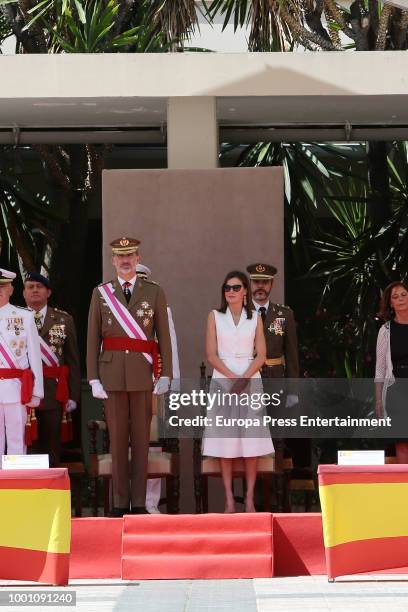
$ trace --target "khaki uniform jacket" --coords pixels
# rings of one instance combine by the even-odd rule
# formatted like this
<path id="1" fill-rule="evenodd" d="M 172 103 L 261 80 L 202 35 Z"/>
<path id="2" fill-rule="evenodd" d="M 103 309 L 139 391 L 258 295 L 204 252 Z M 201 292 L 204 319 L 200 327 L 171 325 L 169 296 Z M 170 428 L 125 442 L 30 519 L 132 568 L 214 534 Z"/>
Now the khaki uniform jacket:
<path id="1" fill-rule="evenodd" d="M 104 337 L 128 337 L 116 319 L 97 287 L 93 292 L 90 306 L 88 322 L 87 353 L 87 372 L 88 380 L 100 379 L 105 391 L 152 391 L 152 366 L 141 353 L 129 351 L 103 351 L 101 345 Z M 121 304 L 126 307 L 145 333 L 148 341 L 157 339 L 162 360 L 162 376 L 172 377 L 172 363 L 171 344 L 166 299 L 163 290 L 154 282 L 137 277 L 128 305 L 118 280 L 111 281 L 114 290 L 114 294 Z"/>
<path id="2" fill-rule="evenodd" d="M 284 367 L 274 366 L 273 371 L 275 377 L 299 378 L 299 372 L 298 349 L 296 325 L 293 312 L 289 307 L 269 302 L 269 305 L 264 324 L 264 328 L 267 352 L 267 358 L 277 358 L 283 356 L 284 360 Z"/>
<path id="3" fill-rule="evenodd" d="M 67 365 L 69 369 L 68 388 L 69 386 L 69 398 L 78 403 L 80 399 L 81 385 L 80 360 L 75 325 L 73 317 L 67 313 L 61 310 L 47 306 L 47 310 L 42 329 L 39 334 L 59 359 L 60 365 Z M 57 382 L 54 380 L 44 378 L 44 400 L 41 406 L 44 410 L 60 408 L 60 404 L 55 398 Z"/>

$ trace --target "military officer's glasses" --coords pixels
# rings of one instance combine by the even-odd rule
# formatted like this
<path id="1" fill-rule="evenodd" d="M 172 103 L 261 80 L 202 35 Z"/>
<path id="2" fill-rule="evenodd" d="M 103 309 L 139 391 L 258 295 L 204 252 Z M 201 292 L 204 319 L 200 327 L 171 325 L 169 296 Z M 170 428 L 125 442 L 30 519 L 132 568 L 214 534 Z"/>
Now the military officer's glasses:
<path id="1" fill-rule="evenodd" d="M 230 284 L 224 284 L 224 292 L 234 291 L 235 292 L 239 292 L 240 290 L 243 286 L 242 284 L 228 285 Z"/>

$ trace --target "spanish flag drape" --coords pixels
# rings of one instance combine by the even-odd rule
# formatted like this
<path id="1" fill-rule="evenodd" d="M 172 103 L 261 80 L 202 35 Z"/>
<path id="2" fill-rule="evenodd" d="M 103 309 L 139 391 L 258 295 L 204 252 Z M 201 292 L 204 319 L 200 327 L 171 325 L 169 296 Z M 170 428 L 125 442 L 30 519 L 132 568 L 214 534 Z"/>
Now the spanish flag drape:
<path id="1" fill-rule="evenodd" d="M 47 470 L 0 470 L 0 579 L 26 580 L 42 582 L 58 585 L 68 584 L 71 526 L 70 485 L 67 470 L 63 468 L 54 468 Z"/>
<path id="2" fill-rule="evenodd" d="M 328 578 L 334 578 L 338 576 L 408 566 L 408 465 L 394 465 L 366 466 L 347 466 L 321 465 L 318 469 L 324 540 Z"/>

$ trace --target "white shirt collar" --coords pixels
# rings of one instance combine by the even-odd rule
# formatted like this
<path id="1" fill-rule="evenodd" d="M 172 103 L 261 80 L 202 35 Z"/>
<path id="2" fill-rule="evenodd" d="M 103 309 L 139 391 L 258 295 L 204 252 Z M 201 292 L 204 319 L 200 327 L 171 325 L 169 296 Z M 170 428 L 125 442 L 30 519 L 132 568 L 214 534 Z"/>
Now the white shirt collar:
<path id="1" fill-rule="evenodd" d="M 261 305 L 254 300 L 253 299 L 253 303 L 257 313 L 259 313 L 259 309 L 261 308 Z M 269 304 L 269 299 L 268 302 L 262 306 L 265 308 L 265 312 L 268 312 Z"/>
<path id="2" fill-rule="evenodd" d="M 132 292 L 136 281 L 137 277 L 136 273 L 129 281 L 125 281 L 125 280 L 118 276 L 118 280 L 122 288 L 125 282 L 129 282 L 131 286 L 130 289 Z"/>
<path id="3" fill-rule="evenodd" d="M 38 311 L 41 315 L 42 319 L 42 321 L 44 321 L 47 313 L 47 303 L 43 308 Z M 37 312 L 34 308 L 30 308 L 31 311 L 35 313 L 36 312 Z"/>

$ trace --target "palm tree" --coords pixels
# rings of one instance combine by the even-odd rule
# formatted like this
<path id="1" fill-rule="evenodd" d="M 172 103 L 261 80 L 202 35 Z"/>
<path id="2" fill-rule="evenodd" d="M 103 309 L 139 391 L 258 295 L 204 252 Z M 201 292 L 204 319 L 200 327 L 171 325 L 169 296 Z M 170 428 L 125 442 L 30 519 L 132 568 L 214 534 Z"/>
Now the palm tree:
<path id="1" fill-rule="evenodd" d="M 373 318 L 378 298 L 378 289 L 388 283 L 402 264 L 404 270 L 408 263 L 400 237 L 405 224 L 406 206 L 402 191 L 396 192 L 396 176 L 391 176 L 392 157 L 396 155 L 397 144 L 390 153 L 390 144 L 383 142 L 370 142 L 366 144 L 364 185 L 355 175 L 355 162 L 350 166 L 346 147 L 330 146 L 331 154 L 344 165 L 332 175 L 320 156 L 312 153 L 321 150 L 323 146 L 284 145 L 265 142 L 245 148 L 239 161 L 240 165 L 283 165 L 285 172 L 286 205 L 286 240 L 289 264 L 293 273 L 302 278 L 312 269 L 315 280 L 314 299 L 323 291 L 323 304 L 337 308 L 342 305 L 347 312 L 354 299 L 358 312 L 357 316 L 363 326 L 364 316 Z M 348 8 L 333 0 L 213 0 L 206 5 L 208 14 L 213 18 L 219 14 L 224 15 L 224 28 L 232 18 L 235 29 L 246 24 L 250 27 L 248 46 L 251 51 L 293 51 L 297 46 L 311 51 L 380 50 L 407 50 L 408 13 L 377 0 L 353 0 Z M 325 207 L 335 226 L 332 233 L 322 229 L 316 217 L 316 206 Z M 344 301 L 332 298 L 336 295 L 344 295 Z M 404 159 L 403 151 L 398 150 L 398 159 Z M 341 184 L 336 180 L 341 175 Z M 295 291 L 290 298 L 295 300 Z"/>
<path id="2" fill-rule="evenodd" d="M 314 333 L 323 334 L 322 320 L 315 326 L 313 313 L 328 310 L 334 320 L 327 322 L 327 336 L 330 340 L 331 361 L 336 363 L 337 374 L 359 376 L 371 372 L 371 365 L 367 358 L 367 350 L 371 350 L 376 332 L 375 316 L 378 308 L 379 289 L 393 280 L 408 275 L 408 142 L 389 143 L 387 150 L 387 188 L 389 195 L 386 219 L 380 223 L 369 215 L 373 188 L 370 182 L 371 162 L 365 143 L 345 145 L 309 143 L 260 143 L 244 149 L 237 164 L 243 166 L 260 166 L 283 165 L 285 180 L 285 214 L 286 270 L 289 281 L 289 302 L 306 321 L 299 325 L 301 352 L 310 355 L 313 351 L 313 342 L 319 342 Z M 349 334 L 347 342 L 356 346 L 345 346 L 341 323 L 346 315 L 349 319 L 347 326 L 353 325 L 354 334 Z M 336 336 L 340 346 L 336 350 Z"/>
<path id="3" fill-rule="evenodd" d="M 4 238 L 3 242 L 7 252 L 3 256 L 8 265 L 13 267 L 21 265 L 27 270 L 33 270 L 40 269 L 44 263 L 48 261 L 51 249 L 55 247 L 54 227 L 66 221 L 63 207 L 52 204 L 46 193 L 35 193 L 23 184 L 30 181 L 32 172 L 30 168 L 26 166 L 24 170 L 17 155 L 11 147 L 4 147 L 0 159 L 0 236 Z M 15 249 L 7 249 L 7 245 L 13 245 Z"/>
<path id="4" fill-rule="evenodd" d="M 165 52 L 176 49 L 182 50 L 197 25 L 197 20 L 194 0 L 184 0 L 177 3 L 177 11 L 172 0 L 32 0 L 0 0 L 0 43 L 13 32 L 16 40 L 16 53 L 70 53 Z M 50 204 L 47 208 L 47 214 L 56 210 L 64 210 L 63 218 L 56 214 L 47 233 L 41 234 L 46 243 L 40 251 L 44 256 L 41 261 L 20 244 L 16 236 L 26 236 L 30 244 L 35 245 L 30 237 L 40 226 L 38 217 L 32 216 L 30 222 L 31 211 L 21 199 L 18 207 L 22 215 L 8 215 L 8 230 L 0 224 L 2 241 L 17 249 L 26 270 L 41 265 L 49 269 L 59 302 L 77 315 L 80 306 L 81 282 L 88 227 L 88 210 L 93 201 L 100 201 L 101 173 L 111 149 L 111 145 L 73 145 L 31 146 L 41 160 L 44 180 L 44 193 L 50 194 Z M 4 195 L 0 189 L 0 205 L 8 206 Z M 20 176 L 20 185 L 25 184 Z M 17 199 L 14 191 L 15 204 Z"/>
<path id="5" fill-rule="evenodd" d="M 218 14 L 224 15 L 224 28 L 232 17 L 235 29 L 246 24 L 250 26 L 249 51 L 291 50 L 295 44 L 310 50 L 340 50 L 353 48 L 358 51 L 367 50 L 405 50 L 407 45 L 408 11 L 403 11 L 388 4 L 383 4 L 382 0 L 353 0 L 348 9 L 334 0 L 212 0 L 206 3 L 207 13 L 212 19 Z"/>

